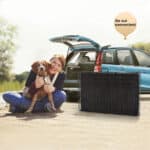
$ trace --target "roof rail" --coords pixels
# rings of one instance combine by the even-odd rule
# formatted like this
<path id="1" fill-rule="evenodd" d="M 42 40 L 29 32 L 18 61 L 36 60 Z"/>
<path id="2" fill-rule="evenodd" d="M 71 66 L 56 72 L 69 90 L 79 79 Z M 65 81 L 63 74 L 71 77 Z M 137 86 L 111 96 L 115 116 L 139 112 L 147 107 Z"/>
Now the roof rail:
<path id="1" fill-rule="evenodd" d="M 101 46 L 101 50 L 107 49 L 112 46 L 110 45 L 110 43 L 109 45 L 106 45 L 102 47 Z"/>

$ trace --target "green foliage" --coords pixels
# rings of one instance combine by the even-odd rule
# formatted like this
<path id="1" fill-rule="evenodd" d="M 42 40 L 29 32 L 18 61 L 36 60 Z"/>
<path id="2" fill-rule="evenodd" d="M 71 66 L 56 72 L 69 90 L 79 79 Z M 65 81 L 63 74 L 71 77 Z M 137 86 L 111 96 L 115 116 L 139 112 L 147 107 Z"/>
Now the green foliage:
<path id="1" fill-rule="evenodd" d="M 25 71 L 27 72 L 24 72 L 20 74 L 16 74 L 15 76 L 15 80 L 21 83 L 25 81 L 27 78 L 29 74 L 29 72 Z"/>
<path id="2" fill-rule="evenodd" d="M 11 70 L 13 62 L 12 58 L 13 54 L 14 53 L 16 49 L 15 38 L 17 34 L 16 30 L 16 26 L 10 24 L 5 20 L 2 18 L 0 18 L 0 81 L 6 81 L 10 80 L 12 76 L 11 75 Z"/>
<path id="3" fill-rule="evenodd" d="M 8 81 L 10 82 L 4 81 L 6 82 L 2 82 L 0 85 L 0 94 L 1 92 L 10 91 L 18 91 L 22 90 L 24 86 L 24 82 L 21 83 L 17 81 Z"/>
<path id="4" fill-rule="evenodd" d="M 132 45 L 133 48 L 138 48 L 143 50 L 147 52 L 150 52 L 150 42 L 146 43 L 142 42 L 139 42 Z"/>

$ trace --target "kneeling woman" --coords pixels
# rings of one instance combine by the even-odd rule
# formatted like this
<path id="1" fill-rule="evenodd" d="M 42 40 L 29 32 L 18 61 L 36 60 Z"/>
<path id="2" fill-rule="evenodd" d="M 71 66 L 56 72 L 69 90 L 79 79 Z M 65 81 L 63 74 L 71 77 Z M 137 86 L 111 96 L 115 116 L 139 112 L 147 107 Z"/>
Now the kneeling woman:
<path id="1" fill-rule="evenodd" d="M 65 76 L 64 72 L 62 71 L 65 64 L 65 60 L 63 56 L 61 55 L 55 55 L 50 59 L 51 65 L 51 69 L 50 67 L 49 72 L 51 75 L 51 80 L 53 80 L 56 76 L 57 73 L 57 77 L 52 87 L 51 87 L 47 87 L 47 91 L 50 88 L 52 88 L 50 90 L 53 91 L 53 97 L 55 108 L 56 108 L 58 112 L 62 112 L 60 108 L 65 100 L 66 100 L 66 95 L 64 91 L 63 92 L 63 88 Z M 28 99 L 21 94 L 12 92 L 8 92 L 3 94 L 3 98 L 6 102 L 10 104 L 10 112 L 18 113 L 20 112 L 24 112 L 28 109 L 31 104 L 31 100 L 29 99 Z M 33 112 L 50 112 L 51 110 L 51 106 L 48 100 L 48 96 L 44 97 L 39 101 L 38 100 L 34 107 Z M 31 70 L 25 84 L 24 92 L 26 92 L 33 82 L 35 82 L 36 78 L 36 74 Z M 36 88 L 38 88 L 44 85 L 44 81 L 39 79 L 39 81 L 36 81 Z"/>

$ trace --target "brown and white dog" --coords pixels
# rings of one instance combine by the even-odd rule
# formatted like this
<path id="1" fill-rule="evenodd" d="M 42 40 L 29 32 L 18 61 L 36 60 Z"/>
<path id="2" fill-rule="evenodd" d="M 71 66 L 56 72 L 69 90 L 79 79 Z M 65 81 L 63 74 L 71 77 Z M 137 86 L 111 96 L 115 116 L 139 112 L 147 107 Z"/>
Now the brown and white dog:
<path id="1" fill-rule="evenodd" d="M 49 75 L 48 71 L 51 66 L 50 62 L 44 61 L 37 61 L 32 64 L 32 70 L 35 74 L 36 72 L 36 78 L 42 78 L 44 82 L 44 85 L 42 87 L 38 88 L 36 88 L 36 84 L 35 81 L 33 82 L 29 88 L 28 92 L 25 95 L 26 97 L 31 99 L 32 101 L 30 106 L 26 112 L 27 113 L 31 113 L 34 107 L 35 103 L 43 97 L 47 95 L 48 95 L 48 98 L 51 105 L 52 111 L 56 112 L 56 109 L 54 105 L 52 93 L 52 91 L 46 92 L 44 88 L 45 85 L 50 85 L 53 83 L 50 80 L 50 73 Z"/>

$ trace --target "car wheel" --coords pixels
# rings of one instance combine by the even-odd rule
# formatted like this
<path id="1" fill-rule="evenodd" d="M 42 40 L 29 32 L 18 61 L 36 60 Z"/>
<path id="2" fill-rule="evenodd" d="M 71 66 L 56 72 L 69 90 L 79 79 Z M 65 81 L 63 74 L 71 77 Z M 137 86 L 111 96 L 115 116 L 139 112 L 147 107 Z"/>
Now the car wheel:
<path id="1" fill-rule="evenodd" d="M 67 96 L 67 101 L 70 102 L 78 102 L 80 97 L 79 94 L 80 93 L 74 92 L 66 92 Z"/>

